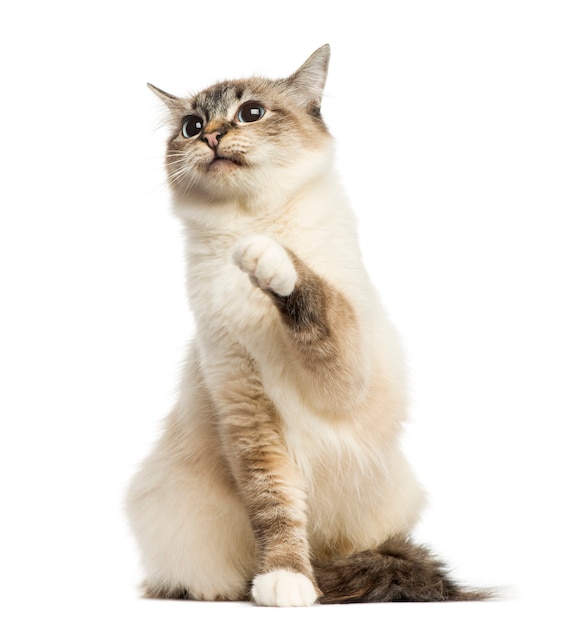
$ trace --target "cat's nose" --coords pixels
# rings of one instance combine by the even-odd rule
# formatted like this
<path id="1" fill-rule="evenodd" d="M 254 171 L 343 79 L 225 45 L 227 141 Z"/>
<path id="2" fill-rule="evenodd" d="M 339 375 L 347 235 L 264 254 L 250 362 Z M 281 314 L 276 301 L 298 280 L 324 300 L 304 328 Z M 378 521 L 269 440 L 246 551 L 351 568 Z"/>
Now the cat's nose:
<path id="1" fill-rule="evenodd" d="M 219 140 L 222 135 L 223 134 L 219 131 L 214 131 L 209 133 L 205 133 L 203 136 L 203 140 L 207 142 L 210 147 L 214 149 L 218 146 Z"/>

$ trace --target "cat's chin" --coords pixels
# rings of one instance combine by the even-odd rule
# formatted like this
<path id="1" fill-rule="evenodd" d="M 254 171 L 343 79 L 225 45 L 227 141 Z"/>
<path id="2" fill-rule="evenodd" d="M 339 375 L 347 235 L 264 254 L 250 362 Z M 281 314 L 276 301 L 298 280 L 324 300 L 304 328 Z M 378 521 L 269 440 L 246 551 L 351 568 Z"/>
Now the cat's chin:
<path id="1" fill-rule="evenodd" d="M 230 172 L 240 168 L 241 164 L 234 160 L 227 158 L 218 158 L 220 157 L 214 159 L 208 164 L 207 169 L 208 171 L 221 172 Z"/>

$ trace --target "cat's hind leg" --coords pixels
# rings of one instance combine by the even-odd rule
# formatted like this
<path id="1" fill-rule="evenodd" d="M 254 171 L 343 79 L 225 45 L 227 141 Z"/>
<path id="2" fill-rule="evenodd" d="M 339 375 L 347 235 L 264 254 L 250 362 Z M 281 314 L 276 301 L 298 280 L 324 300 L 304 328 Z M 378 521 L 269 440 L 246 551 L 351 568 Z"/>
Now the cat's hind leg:
<path id="1" fill-rule="evenodd" d="M 179 404 L 166 421 L 163 433 L 152 452 L 133 479 L 127 495 L 127 513 L 139 547 L 145 576 L 145 593 L 150 597 L 188 598 L 202 600 L 241 600 L 249 598 L 249 585 L 257 569 L 255 540 L 245 508 L 235 489 L 219 447 L 215 431 L 212 405 L 204 387 L 196 358 L 191 358 L 187 366 L 185 391 Z"/>
<path id="2" fill-rule="evenodd" d="M 145 595 L 149 597 L 206 600 L 243 600 L 249 598 L 249 585 L 255 570 L 255 543 L 246 513 L 237 496 L 229 491 L 213 473 L 195 472 L 194 459 L 190 462 L 162 440 L 133 481 L 128 498 L 128 511 L 132 528 L 137 539 L 145 572 Z"/>

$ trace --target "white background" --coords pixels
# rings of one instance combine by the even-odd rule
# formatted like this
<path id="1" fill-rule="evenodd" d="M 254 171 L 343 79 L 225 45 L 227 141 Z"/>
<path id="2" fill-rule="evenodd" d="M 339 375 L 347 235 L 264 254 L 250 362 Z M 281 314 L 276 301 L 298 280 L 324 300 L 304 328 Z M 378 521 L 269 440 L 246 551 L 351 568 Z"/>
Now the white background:
<path id="1" fill-rule="evenodd" d="M 245 619 L 252 623 L 321 622 L 336 618 L 348 623 L 506 624 L 533 611 L 539 624 L 563 623 L 564 565 L 564 447 L 566 332 L 564 214 L 566 207 L 566 23 L 560 2 L 532 1 L 250 2 L 126 2 L 6 2 L 1 10 L 0 225 L 1 493 L 0 622 L 27 625 L 51 617 L 61 624 L 184 624 Z M 160 105 L 144 85 L 148 81 L 182 96 L 216 80 L 258 73 L 276 77 L 292 73 L 316 47 L 328 42 L 333 50 L 323 114 L 337 139 L 338 165 L 358 218 L 367 267 L 404 339 L 411 376 L 412 414 L 405 448 L 430 496 L 430 505 L 416 533 L 451 563 L 457 576 L 473 583 L 511 586 L 511 600 L 479 605 L 368 605 L 289 610 L 256 608 L 246 604 L 208 604 L 143 601 L 137 598 L 138 558 L 122 512 L 122 495 L 133 470 L 148 450 L 173 399 L 184 346 L 193 329 L 184 294 L 181 239 L 170 211 L 162 167 L 164 131 L 159 129 Z"/>

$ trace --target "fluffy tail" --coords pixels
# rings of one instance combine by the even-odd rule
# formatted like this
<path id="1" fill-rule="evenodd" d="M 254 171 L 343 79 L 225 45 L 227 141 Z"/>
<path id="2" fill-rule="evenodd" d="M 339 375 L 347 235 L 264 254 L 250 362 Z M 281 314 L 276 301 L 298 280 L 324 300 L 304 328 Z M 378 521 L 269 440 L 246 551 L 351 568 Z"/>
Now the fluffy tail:
<path id="1" fill-rule="evenodd" d="M 450 579 L 443 564 L 433 556 L 427 548 L 413 544 L 407 537 L 392 537 L 377 548 L 356 554 L 330 562 L 315 561 L 313 564 L 317 581 L 323 595 L 320 600 L 321 604 L 371 602 L 426 602 L 483 600 L 494 596 L 492 591 L 465 589 Z"/>

